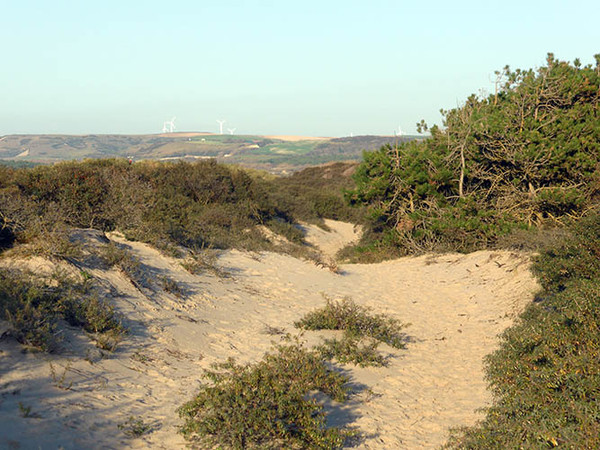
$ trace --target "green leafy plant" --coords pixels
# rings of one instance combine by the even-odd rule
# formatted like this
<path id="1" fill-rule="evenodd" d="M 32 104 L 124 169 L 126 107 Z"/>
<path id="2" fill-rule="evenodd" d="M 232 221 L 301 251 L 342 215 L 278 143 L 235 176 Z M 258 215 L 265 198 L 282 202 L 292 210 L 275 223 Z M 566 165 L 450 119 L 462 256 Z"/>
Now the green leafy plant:
<path id="1" fill-rule="evenodd" d="M 346 298 L 336 301 L 326 297 L 326 306 L 322 308 L 309 313 L 295 323 L 296 327 L 309 330 L 345 330 L 350 336 L 363 337 L 369 337 L 399 349 L 405 347 L 405 336 L 400 330 L 405 326 L 395 319 L 381 314 L 372 314 L 370 309 L 357 304 L 350 299 Z"/>
<path id="2" fill-rule="evenodd" d="M 202 386 L 195 398 L 181 407 L 179 413 L 185 421 L 182 431 L 186 438 L 210 446 L 222 446 L 241 449 L 250 447 L 273 448 L 339 448 L 353 433 L 349 430 L 326 427 L 324 409 L 314 398 L 309 397 L 310 392 L 320 391 L 338 401 L 344 401 L 347 396 L 346 377 L 328 368 L 316 352 L 308 350 L 297 342 L 276 346 L 276 352 L 267 354 L 259 363 L 248 365 L 238 365 L 231 359 L 225 363 L 216 365 L 213 370 L 205 373 L 209 383 Z"/>
<path id="3" fill-rule="evenodd" d="M 131 280 L 136 283 L 142 282 L 141 264 L 139 260 L 131 253 L 131 251 L 121 245 L 110 242 L 110 243 L 100 248 L 99 255 L 106 265 L 113 267 L 117 267 Z"/>
<path id="4" fill-rule="evenodd" d="M 596 202 L 598 191 L 598 169 L 600 161 L 600 128 L 596 125 L 600 107 L 600 56 L 596 55 L 596 67 L 560 61 L 548 53 L 547 65 L 534 70 L 510 70 L 508 66 L 498 73 L 498 90 L 494 95 L 484 96 L 470 95 L 460 107 L 443 112 L 444 127 L 432 126 L 430 138 L 394 146 L 387 145 L 378 150 L 366 153 L 354 176 L 356 187 L 347 191 L 346 198 L 351 204 L 366 206 L 368 230 L 352 259 L 371 259 L 432 251 L 471 251 L 497 245 L 501 238 L 517 229 L 538 226 L 563 226 L 574 218 L 580 217 Z M 428 129 L 423 120 L 418 126 Z"/>
<path id="5" fill-rule="evenodd" d="M 310 330 L 344 330 L 342 339 L 326 339 L 316 350 L 326 359 L 334 359 L 341 363 L 353 363 L 362 367 L 371 366 L 383 366 L 387 364 L 387 359 L 378 352 L 378 345 L 383 342 L 395 348 L 405 348 L 406 336 L 400 331 L 405 326 L 395 319 L 381 314 L 373 315 L 370 309 L 359 305 L 347 298 L 336 301 L 326 297 L 326 306 L 307 314 L 300 320 L 295 323 L 295 327 Z"/>
<path id="6" fill-rule="evenodd" d="M 600 253 L 600 215 L 594 213 L 577 223 L 563 239 L 542 252 L 536 260 L 534 268 L 543 286 L 536 299 L 525 311 L 516 323 L 503 334 L 501 348 L 486 359 L 486 371 L 494 397 L 493 405 L 487 409 L 485 419 L 476 426 L 455 430 L 447 448 L 600 448 L 600 327 L 600 265 L 597 258 Z"/>
<path id="7" fill-rule="evenodd" d="M 370 338 L 362 339 L 355 335 L 351 334 L 345 333 L 341 339 L 325 339 L 322 345 L 317 346 L 316 350 L 326 359 L 334 359 L 341 363 L 352 363 L 361 367 L 374 366 L 385 366 L 388 360 L 378 352 L 379 341 Z"/>
<path id="8" fill-rule="evenodd" d="M 64 319 L 71 325 L 80 327 L 91 333 L 110 333 L 121 334 L 125 331 L 113 308 L 105 302 L 100 300 L 90 287 L 89 280 L 80 283 L 55 273 L 55 279 L 49 280 L 40 279 L 29 273 L 4 268 L 0 270 L 0 318 L 7 320 L 11 326 L 11 334 L 22 344 L 48 352 L 57 350 L 59 342 L 59 333 L 57 329 L 60 320 Z"/>
<path id="9" fill-rule="evenodd" d="M 0 248 L 27 242 L 31 252 L 61 258 L 75 257 L 77 248 L 66 238 L 71 227 L 93 228 L 104 231 L 120 230 L 128 239 L 149 243 L 168 254 L 179 254 L 181 247 L 223 249 L 232 247 L 254 251 L 271 250 L 290 252 L 304 246 L 302 233 L 297 226 L 298 219 L 321 224 L 324 217 L 348 220 L 359 217 L 361 208 L 352 208 L 343 201 L 342 189 L 354 186 L 349 174 L 355 164 L 339 163 L 321 168 L 308 169 L 290 177 L 275 177 L 209 161 L 170 163 L 146 161 L 131 165 L 118 158 L 59 163 L 55 165 L 0 171 L 0 209 L 3 213 L 0 225 Z M 266 239 L 261 229 L 265 226 L 290 239 L 291 246 L 277 245 Z M 119 259 L 119 254 L 106 254 L 107 260 L 115 265 Z"/>

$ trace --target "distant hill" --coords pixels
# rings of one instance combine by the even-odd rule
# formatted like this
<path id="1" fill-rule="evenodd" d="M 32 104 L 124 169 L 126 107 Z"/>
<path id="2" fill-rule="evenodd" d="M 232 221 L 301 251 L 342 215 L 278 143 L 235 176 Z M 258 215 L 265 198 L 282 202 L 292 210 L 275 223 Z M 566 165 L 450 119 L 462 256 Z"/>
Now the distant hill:
<path id="1" fill-rule="evenodd" d="M 276 173 L 290 172 L 306 167 L 334 161 L 347 160 L 361 160 L 362 151 L 376 149 L 387 143 L 394 145 L 398 140 L 405 141 L 417 139 L 417 136 L 403 136 L 399 138 L 388 136 L 362 136 L 338 138 L 319 138 L 283 136 L 223 135 L 205 133 L 169 133 L 151 135 L 8 135 L 0 138 L 0 160 L 5 162 L 34 163 L 52 163 L 64 160 L 95 158 L 131 157 L 136 160 L 145 159 L 167 160 L 172 159 L 203 159 L 214 158 L 221 162 L 232 163 Z"/>

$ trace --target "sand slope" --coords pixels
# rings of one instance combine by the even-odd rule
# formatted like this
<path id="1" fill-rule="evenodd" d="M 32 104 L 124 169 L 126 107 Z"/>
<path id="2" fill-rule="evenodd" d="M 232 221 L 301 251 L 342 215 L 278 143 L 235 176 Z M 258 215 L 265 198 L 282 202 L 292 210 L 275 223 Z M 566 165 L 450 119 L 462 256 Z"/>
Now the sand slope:
<path id="1" fill-rule="evenodd" d="M 401 259 L 372 265 L 342 265 L 342 275 L 287 256 L 270 253 L 258 255 L 229 250 L 218 261 L 232 276 L 223 279 L 211 274 L 190 275 L 176 261 L 143 244 L 128 242 L 116 235 L 110 238 L 129 247 L 142 262 L 147 278 L 137 287 L 117 270 L 90 270 L 103 284 L 115 305 L 124 315 L 130 332 L 115 353 L 102 355 L 79 331 L 67 329 L 62 355 L 25 354 L 11 338 L 0 339 L 0 448 L 185 448 L 185 441 L 176 433 L 180 422 L 174 410 L 194 394 L 203 368 L 232 356 L 245 363 L 259 359 L 281 336 L 270 334 L 276 328 L 294 333 L 293 322 L 325 302 L 324 295 L 333 298 L 346 297 L 412 324 L 405 329 L 409 342 L 406 350 L 383 349 L 393 355 L 389 367 L 364 369 L 346 366 L 357 395 L 346 405 L 331 405 L 332 423 L 356 425 L 367 435 L 358 448 L 434 448 L 445 441 L 449 427 L 472 424 L 479 416 L 475 411 L 490 400 L 483 377 L 482 358 L 497 346 L 497 336 L 530 301 L 537 286 L 528 268 L 528 257 L 507 252 L 479 252 L 469 255 L 427 256 Z M 356 236 L 351 226 L 331 222 L 332 233 L 309 229 L 311 243 L 323 246 L 329 255 Z M 139 438 L 130 439 L 117 427 L 131 416 L 143 419 L 153 430 Z M 185 294 L 181 299 L 163 291 L 158 280 L 163 275 L 178 281 Z M 319 334 L 308 331 L 304 337 L 311 343 L 319 342 Z M 30 417 L 22 417 L 18 404 L 31 408 Z"/>

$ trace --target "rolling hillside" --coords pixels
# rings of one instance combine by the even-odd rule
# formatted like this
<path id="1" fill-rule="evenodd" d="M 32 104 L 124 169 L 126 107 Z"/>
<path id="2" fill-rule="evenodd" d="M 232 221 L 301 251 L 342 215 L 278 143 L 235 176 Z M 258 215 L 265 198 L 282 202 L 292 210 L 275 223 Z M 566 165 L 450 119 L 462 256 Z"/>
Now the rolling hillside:
<path id="1" fill-rule="evenodd" d="M 338 138 L 323 138 L 276 136 L 232 135 L 218 135 L 206 133 L 171 133 L 151 135 L 9 135 L 0 138 L 0 159 L 6 161 L 49 163 L 65 160 L 92 158 L 131 157 L 136 160 L 145 159 L 203 159 L 214 158 L 222 162 L 233 163 L 277 173 L 292 171 L 312 165 L 341 160 L 361 160 L 363 150 L 374 150 L 387 143 L 394 144 L 398 138 L 390 136 L 362 136 Z M 416 139 L 407 135 L 402 141 Z"/>

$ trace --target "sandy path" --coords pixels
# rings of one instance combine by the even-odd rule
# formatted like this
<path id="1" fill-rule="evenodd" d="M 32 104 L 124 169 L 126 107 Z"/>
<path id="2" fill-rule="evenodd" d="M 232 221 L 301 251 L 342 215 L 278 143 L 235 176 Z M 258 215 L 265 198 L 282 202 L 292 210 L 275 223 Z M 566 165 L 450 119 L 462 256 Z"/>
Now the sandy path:
<path id="1" fill-rule="evenodd" d="M 328 259 L 333 260 L 337 252 L 343 248 L 358 241 L 361 234 L 361 230 L 359 226 L 353 224 L 336 221 L 328 219 L 324 219 L 324 223 L 328 229 L 327 231 L 322 228 L 305 224 L 301 226 L 305 234 L 305 241 L 317 249 Z"/>
<path id="2" fill-rule="evenodd" d="M 119 272 L 94 269 L 93 274 L 104 280 L 131 331 L 115 354 L 102 355 L 79 332 L 71 331 L 65 343 L 67 353 L 60 355 L 23 354 L 11 339 L 0 340 L 0 448 L 58 448 L 182 448 L 186 445 L 176 431 L 180 423 L 175 410 L 195 392 L 202 369 L 231 355 L 243 362 L 257 361 L 278 337 L 267 334 L 267 327 L 279 327 L 294 334 L 293 322 L 307 312 L 324 304 L 323 294 L 333 298 L 346 297 L 412 324 L 405 330 L 410 339 L 406 350 L 383 349 L 393 355 L 389 367 L 361 369 L 346 365 L 358 395 L 346 405 L 332 405 L 332 423 L 356 425 L 367 435 L 358 448 L 434 448 L 444 442 L 449 427 L 471 424 L 480 416 L 474 411 L 489 402 L 482 371 L 482 358 L 497 346 L 497 336 L 532 297 L 537 286 L 528 269 L 528 258 L 505 252 L 480 252 L 469 255 L 409 258 L 372 265 L 344 265 L 340 275 L 281 254 L 253 255 L 236 251 L 226 252 L 218 262 L 233 275 L 222 280 L 210 274 L 190 275 L 175 261 L 140 243 L 124 243 L 129 246 L 144 265 L 148 278 L 139 291 Z M 151 425 L 152 431 L 136 439 L 127 438 L 118 427 L 132 415 Z M 162 291 L 157 280 L 165 275 L 177 280 L 186 293 L 182 300 Z M 20 417 L 19 402 L 40 417 Z M 318 333 L 306 333 L 308 342 L 319 342 Z M 346 233 L 334 223 L 334 235 Z M 50 362 L 59 376 L 51 376 Z M 65 381 L 60 379 L 66 366 Z M 88 355 L 87 361 L 76 355 Z"/>

